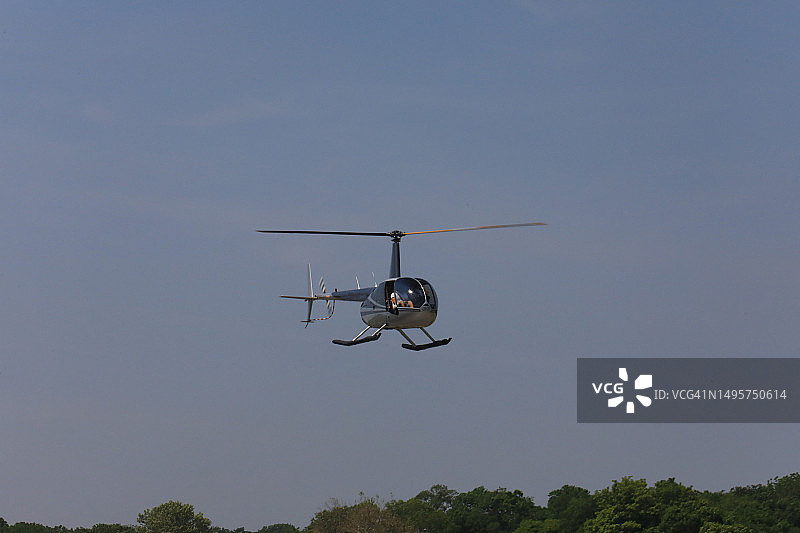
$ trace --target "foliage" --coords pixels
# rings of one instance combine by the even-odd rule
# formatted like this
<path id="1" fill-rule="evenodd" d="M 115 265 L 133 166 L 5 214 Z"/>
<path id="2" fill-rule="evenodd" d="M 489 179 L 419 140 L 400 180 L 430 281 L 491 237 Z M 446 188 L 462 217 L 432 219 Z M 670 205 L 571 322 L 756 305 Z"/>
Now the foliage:
<path id="1" fill-rule="evenodd" d="M 705 523 L 721 520 L 721 512 L 700 498 L 700 493 L 675 481 L 673 477 L 669 479 L 656 482 L 652 489 L 655 500 L 655 510 L 660 518 L 658 528 L 658 532 L 671 533 L 697 533 Z"/>
<path id="2" fill-rule="evenodd" d="M 113 524 L 104 524 L 100 523 L 102 524 L 97 524 L 90 528 L 87 533 L 137 533 L 137 527 L 129 525 Z M 77 531 L 74 533 L 83 533 Z"/>
<path id="3" fill-rule="evenodd" d="M 434 509 L 446 512 L 452 507 L 454 498 L 458 495 L 457 491 L 449 489 L 446 485 L 436 484 L 429 489 L 421 492 L 414 498 L 428 504 Z"/>
<path id="4" fill-rule="evenodd" d="M 68 531 L 62 526 L 51 527 L 42 525 L 35 523 L 19 522 L 9 527 L 5 530 L 9 533 L 60 533 Z"/>
<path id="5" fill-rule="evenodd" d="M 724 520 L 720 521 L 723 525 L 740 526 L 759 533 L 800 533 L 800 474 L 794 473 L 787 476 L 772 479 L 765 485 L 760 484 L 743 487 L 736 487 L 725 493 L 704 493 L 704 498 L 710 503 L 718 507 L 723 514 Z"/>
<path id="6" fill-rule="evenodd" d="M 585 523 L 585 530 L 591 533 L 630 533 L 643 531 L 657 523 L 657 516 L 654 508 L 655 500 L 644 479 L 634 480 L 629 475 L 619 480 L 615 480 L 610 487 L 600 490 L 593 496 L 598 509 L 596 516 Z"/>
<path id="7" fill-rule="evenodd" d="M 73 533 L 137 533 L 137 529 L 135 526 L 118 524 L 105 524 L 101 523 L 95 525 L 91 528 L 76 528 Z"/>
<path id="8" fill-rule="evenodd" d="M 376 498 L 367 498 L 361 493 L 359 502 L 353 505 L 344 505 L 336 501 L 331 502 L 326 509 L 316 514 L 306 531 L 310 533 L 411 533 L 413 530 L 409 523 L 396 515 L 389 509 L 379 504 Z"/>
<path id="9" fill-rule="evenodd" d="M 195 514 L 193 506 L 175 501 L 169 501 L 156 507 L 144 511 L 138 515 L 137 521 L 140 525 L 140 533 L 211 533 L 211 520 L 206 518 L 200 513 Z"/>
<path id="10" fill-rule="evenodd" d="M 446 511 L 427 500 L 419 499 L 419 496 L 405 501 L 391 501 L 386 505 L 386 509 L 412 526 L 416 530 L 420 531 L 439 532 L 446 532 L 450 530 L 450 525 Z"/>
<path id="11" fill-rule="evenodd" d="M 549 493 L 547 508 L 539 507 L 520 491 L 501 488 L 491 491 L 481 486 L 462 494 L 443 485 L 434 485 L 408 500 L 393 500 L 385 504 L 361 494 L 357 503 L 348 505 L 332 500 L 325 509 L 314 516 L 304 533 L 522 533 L 800 533 L 800 472 L 766 482 L 719 492 L 700 492 L 671 478 L 648 485 L 646 480 L 627 476 L 594 493 L 580 487 L 566 485 Z M 139 526 L 115 524 L 97 524 L 90 528 L 69 529 L 63 526 L 47 526 L 35 523 L 21 522 L 10 525 L 0 516 L 0 533 L 250 533 L 241 528 L 234 530 L 211 526 L 211 521 L 195 511 L 191 505 L 170 501 L 142 512 L 138 517 Z M 260 529 L 257 533 L 301 533 L 298 528 L 290 524 L 273 524 Z"/>
<path id="12" fill-rule="evenodd" d="M 559 519 L 552 518 L 548 518 L 543 520 L 537 520 L 527 519 L 522 521 L 519 528 L 518 527 L 513 533 L 560 533 L 562 530 L 562 525 Z"/>
<path id="13" fill-rule="evenodd" d="M 257 533 L 300 533 L 300 530 L 293 525 L 284 523 L 280 524 L 275 524 L 263 527 Z"/>
<path id="14" fill-rule="evenodd" d="M 571 533 L 581 531 L 583 524 L 595 515 L 595 502 L 588 490 L 583 488 L 569 485 L 565 485 L 558 489 L 550 492 L 547 509 L 550 519 L 557 521 L 542 525 L 542 527 L 552 529 L 558 533 Z"/>
<path id="15" fill-rule="evenodd" d="M 453 498 L 452 505 L 448 511 L 453 533 L 511 533 L 518 528 L 523 520 L 541 517 L 540 509 L 534 503 L 519 490 L 511 491 L 504 488 L 499 488 L 494 491 L 489 491 L 483 487 L 479 487 L 469 492 L 460 494 Z"/>
<path id="16" fill-rule="evenodd" d="M 753 533 L 753 530 L 745 526 L 739 525 L 735 525 L 723 524 L 715 522 L 708 522 L 700 528 L 699 533 Z"/>

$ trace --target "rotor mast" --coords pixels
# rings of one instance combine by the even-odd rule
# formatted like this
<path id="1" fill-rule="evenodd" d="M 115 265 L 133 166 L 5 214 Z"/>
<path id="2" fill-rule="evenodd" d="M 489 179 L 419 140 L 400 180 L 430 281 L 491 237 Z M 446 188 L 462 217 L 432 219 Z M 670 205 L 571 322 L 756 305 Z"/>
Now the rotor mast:
<path id="1" fill-rule="evenodd" d="M 401 274 L 400 273 L 400 241 L 404 233 L 398 230 L 394 230 L 388 234 L 392 240 L 392 253 L 389 274 L 389 278 L 399 278 Z"/>

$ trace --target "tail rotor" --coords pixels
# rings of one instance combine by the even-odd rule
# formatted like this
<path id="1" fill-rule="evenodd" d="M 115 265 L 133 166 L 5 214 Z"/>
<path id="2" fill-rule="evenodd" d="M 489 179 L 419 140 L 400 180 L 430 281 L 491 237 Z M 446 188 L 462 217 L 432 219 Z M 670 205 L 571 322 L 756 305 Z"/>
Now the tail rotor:
<path id="1" fill-rule="evenodd" d="M 325 302 L 327 310 L 327 316 L 323 318 L 318 318 L 314 320 L 324 320 L 329 318 L 333 315 L 334 309 L 335 301 L 330 299 L 326 299 Z M 326 286 L 325 285 L 324 278 L 320 276 L 319 285 L 322 294 L 327 294 Z"/>

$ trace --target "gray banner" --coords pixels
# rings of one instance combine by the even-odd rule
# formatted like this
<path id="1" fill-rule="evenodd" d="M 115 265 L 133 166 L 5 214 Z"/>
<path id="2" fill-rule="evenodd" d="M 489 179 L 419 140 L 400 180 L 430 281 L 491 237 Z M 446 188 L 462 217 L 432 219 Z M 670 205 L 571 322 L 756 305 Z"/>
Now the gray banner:
<path id="1" fill-rule="evenodd" d="M 651 423 L 795 423 L 800 422 L 800 358 L 578 358 L 577 363 L 577 422 L 628 423 L 646 422 Z"/>

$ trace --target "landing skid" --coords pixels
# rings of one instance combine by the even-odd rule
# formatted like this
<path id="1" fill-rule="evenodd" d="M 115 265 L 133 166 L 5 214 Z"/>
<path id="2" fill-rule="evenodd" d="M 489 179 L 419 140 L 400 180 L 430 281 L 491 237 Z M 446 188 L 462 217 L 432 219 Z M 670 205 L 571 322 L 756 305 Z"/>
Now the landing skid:
<path id="1" fill-rule="evenodd" d="M 417 351 L 423 350 L 440 346 L 447 345 L 453 338 L 448 338 L 439 340 L 435 340 L 424 328 L 420 327 L 419 329 L 432 341 L 430 343 L 420 344 L 415 343 L 402 329 L 396 330 L 410 343 L 403 343 L 401 346 L 406 349 Z"/>
<path id="2" fill-rule="evenodd" d="M 431 342 L 422 344 L 417 344 L 407 335 L 403 329 L 396 329 L 409 343 L 400 344 L 403 348 L 416 351 L 447 345 L 453 338 L 449 338 L 437 340 L 432 337 L 423 327 L 414 329 L 419 329 L 429 338 Z M 377 340 L 380 338 L 382 330 L 387 326 L 383 325 L 372 334 L 364 336 L 365 333 L 372 328 L 369 326 L 360 332 L 356 337 L 351 340 L 333 339 L 332 343 L 343 346 L 352 346 Z"/>
<path id="3" fill-rule="evenodd" d="M 424 344 L 409 344 L 405 343 L 401 344 L 402 347 L 411 350 L 418 351 L 440 346 L 447 345 L 453 338 L 447 338 Z"/>
<path id="4" fill-rule="evenodd" d="M 374 333 L 365 337 L 361 337 L 372 327 L 369 326 L 360 332 L 356 337 L 351 340 L 346 340 L 334 339 L 331 341 L 335 344 L 345 346 L 351 346 L 377 340 L 381 337 L 381 332 L 385 327 L 385 325 L 377 329 L 378 330 Z"/>
<path id="5" fill-rule="evenodd" d="M 351 346 L 377 340 L 379 339 L 381 335 L 380 333 L 376 333 L 365 337 L 352 340 L 347 340 L 333 339 L 332 343 L 339 345 L 346 346 Z"/>

